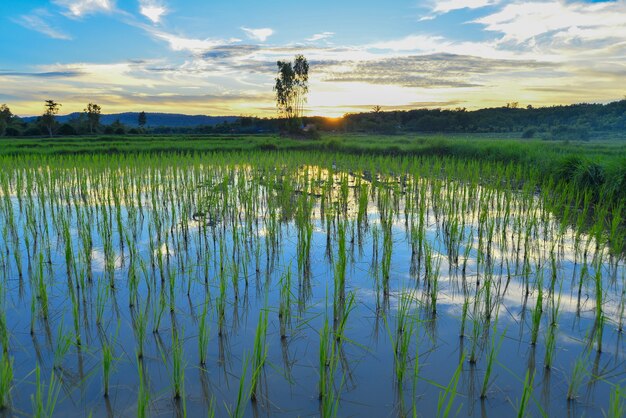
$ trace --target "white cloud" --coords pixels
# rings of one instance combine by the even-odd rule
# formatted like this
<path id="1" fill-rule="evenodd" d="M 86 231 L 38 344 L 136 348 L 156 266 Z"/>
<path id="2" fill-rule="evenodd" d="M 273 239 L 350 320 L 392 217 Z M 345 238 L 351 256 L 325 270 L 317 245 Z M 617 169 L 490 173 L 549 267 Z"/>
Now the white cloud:
<path id="1" fill-rule="evenodd" d="M 305 39 L 310 42 L 314 42 L 330 38 L 334 36 L 334 32 L 321 32 L 323 33 L 319 33 L 315 34 L 309 38 Z"/>
<path id="2" fill-rule="evenodd" d="M 265 41 L 274 33 L 273 29 L 269 28 L 261 28 L 253 29 L 255 28 L 240 27 L 246 34 L 250 39 L 257 40 L 261 42 Z"/>
<path id="3" fill-rule="evenodd" d="M 465 8 L 474 9 L 494 5 L 500 2 L 500 0 L 440 0 L 435 2 L 433 9 L 433 12 L 438 13 L 447 13 L 454 10 L 463 9 Z"/>
<path id="4" fill-rule="evenodd" d="M 160 22 L 162 17 L 168 13 L 167 7 L 162 3 L 158 1 L 152 0 L 140 0 L 140 13 L 153 22 L 151 23 L 157 24 Z"/>
<path id="5" fill-rule="evenodd" d="M 238 42 L 241 40 L 235 38 L 227 39 L 208 38 L 204 39 L 192 38 L 185 37 L 162 31 L 156 30 L 146 27 L 146 29 L 150 34 L 156 38 L 167 42 L 171 50 L 178 51 L 189 51 L 195 53 L 202 53 L 218 46 L 226 45 Z"/>
<path id="6" fill-rule="evenodd" d="M 72 39 L 69 35 L 51 26 L 51 25 L 48 21 L 51 16 L 45 9 L 37 9 L 29 15 L 23 15 L 12 20 L 24 27 L 41 33 L 49 37 L 56 39 L 68 40 Z"/>
<path id="7" fill-rule="evenodd" d="M 572 36 L 585 37 L 581 39 L 596 39 L 605 37 L 626 37 L 626 2 L 622 1 L 611 2 L 591 3 L 574 2 L 568 3 L 562 1 L 552 0 L 551 1 L 516 3 L 509 4 L 496 12 L 475 20 L 474 22 L 484 25 L 486 30 L 503 34 L 503 42 L 509 41 L 521 43 L 543 35 L 550 37 L 556 32 L 567 31 L 573 28 L 578 28 Z"/>
<path id="8" fill-rule="evenodd" d="M 450 43 L 444 38 L 440 36 L 422 35 L 410 35 L 403 38 L 373 43 L 367 46 L 368 48 L 397 51 L 413 51 L 432 52 Z"/>
<path id="9" fill-rule="evenodd" d="M 67 9 L 69 17 L 81 17 L 85 15 L 103 12 L 107 13 L 115 11 L 115 0 L 54 0 L 54 3 Z"/>

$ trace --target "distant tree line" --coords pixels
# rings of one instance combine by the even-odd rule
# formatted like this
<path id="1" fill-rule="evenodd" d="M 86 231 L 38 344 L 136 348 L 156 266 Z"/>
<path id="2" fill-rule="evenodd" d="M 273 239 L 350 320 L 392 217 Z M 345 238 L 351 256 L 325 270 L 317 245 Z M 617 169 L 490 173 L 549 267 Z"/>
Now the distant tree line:
<path id="1" fill-rule="evenodd" d="M 419 109 L 403 111 L 384 111 L 377 105 L 368 112 L 347 114 L 340 118 L 310 117 L 298 117 L 300 124 L 316 131 L 393 134 L 403 133 L 508 133 L 527 138 L 588 140 L 594 133 L 615 132 L 626 133 L 626 99 L 606 104 L 581 104 L 535 108 L 531 106 L 521 107 L 516 103 L 510 103 L 504 106 L 471 111 L 461 108 L 451 110 L 443 109 Z M 187 127 L 147 126 L 147 115 L 142 111 L 138 116 L 137 127 L 126 126 L 118 120 L 105 126 L 100 123 L 101 109 L 97 104 L 89 103 L 84 112 L 64 123 L 58 123 L 56 116 L 61 105 L 51 100 L 46 100 L 42 116 L 28 123 L 13 114 L 7 105 L 0 105 L 0 136 L 40 136 L 57 135 L 62 136 L 100 134 L 114 135 L 131 134 L 226 134 L 230 133 L 249 134 L 282 132 L 285 126 L 293 124 L 293 114 L 277 118 L 240 117 L 231 122 L 225 121 L 218 124 Z"/>
<path id="2" fill-rule="evenodd" d="M 351 132 L 374 132 L 385 133 L 408 132 L 457 133 L 518 133 L 524 138 L 540 137 L 547 139 L 588 139 L 591 132 L 626 131 L 626 99 L 606 104 L 581 104 L 535 108 L 531 106 L 521 108 L 514 102 L 502 107 L 488 108 L 472 111 L 461 108 L 452 110 L 436 109 L 421 109 L 402 111 L 381 112 L 379 108 L 374 108 L 372 112 L 345 115 L 342 119 L 343 130 Z"/>
<path id="3" fill-rule="evenodd" d="M 44 113 L 32 122 L 27 122 L 12 113 L 9 107 L 5 104 L 0 105 L 0 136 L 55 136 L 66 136 L 96 134 L 137 134 L 144 133 L 147 120 L 145 112 L 138 113 L 138 128 L 128 128 L 118 120 L 108 125 L 101 125 L 100 120 L 103 109 L 98 104 L 89 102 L 82 113 L 78 113 L 77 116 L 66 122 L 60 123 L 56 117 L 62 105 L 54 100 L 49 99 L 44 101 Z"/>

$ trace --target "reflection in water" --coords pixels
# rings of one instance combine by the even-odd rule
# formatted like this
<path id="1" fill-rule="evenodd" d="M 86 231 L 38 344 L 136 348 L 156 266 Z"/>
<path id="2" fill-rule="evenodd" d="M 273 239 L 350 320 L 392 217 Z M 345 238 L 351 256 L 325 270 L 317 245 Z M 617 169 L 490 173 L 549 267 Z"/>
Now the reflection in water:
<path id="1" fill-rule="evenodd" d="M 6 350 L 14 360 L 12 411 L 29 411 L 34 385 L 29 376 L 37 363 L 47 376 L 53 370 L 65 388 L 55 411 L 67 415 L 92 413 L 96 416 L 135 413 L 144 398 L 151 413 L 182 416 L 214 408 L 218 416 L 248 407 L 250 377 L 259 374 L 259 395 L 246 414 L 295 416 L 338 411 L 339 415 L 386 414 L 392 405 L 397 415 L 435 415 L 443 405 L 470 416 L 511 415 L 519 405 L 526 373 L 534 377 L 534 400 L 527 405 L 534 414 L 560 411 L 571 383 L 574 360 L 588 357 L 579 402 L 568 402 L 568 415 L 597 415 L 607 404 L 611 388 L 623 379 L 624 349 L 620 332 L 624 318 L 626 269 L 622 255 L 613 251 L 603 233 L 586 234 L 550 213 L 547 197 L 526 186 L 519 188 L 481 186 L 476 178 L 461 182 L 438 178 L 436 166 L 428 177 L 404 161 L 400 175 L 379 167 L 337 171 L 329 165 L 280 165 L 265 159 L 247 164 L 228 164 L 214 156 L 204 161 L 183 159 L 180 165 L 149 163 L 128 165 L 100 162 L 90 167 L 17 167 L 1 172 L 2 311 L 8 331 Z M 250 369 L 258 317 L 261 310 L 269 312 L 265 367 L 257 371 Z M 102 400 L 100 348 L 106 342 L 114 347 L 113 395 Z M 180 339 L 184 353 L 184 397 L 173 399 L 170 385 L 175 343 Z M 199 314 L 207 302 L 209 342 L 206 365 L 199 366 Z M 499 340 L 491 375 L 486 375 L 488 353 Z M 71 334 L 71 347 L 59 355 L 62 334 Z M 327 344 L 322 346 L 324 321 L 330 324 Z M 330 382 L 317 402 L 322 376 Z M 138 388 L 144 375 L 148 396 Z M 321 346 L 327 347 L 327 359 L 320 356 Z M 32 335 L 22 333 L 31 325 Z"/>

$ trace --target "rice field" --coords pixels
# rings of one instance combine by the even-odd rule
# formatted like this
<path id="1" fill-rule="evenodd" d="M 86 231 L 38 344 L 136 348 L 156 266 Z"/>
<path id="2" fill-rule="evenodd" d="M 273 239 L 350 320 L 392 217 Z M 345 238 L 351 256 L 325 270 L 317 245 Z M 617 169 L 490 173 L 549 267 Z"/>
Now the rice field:
<path id="1" fill-rule="evenodd" d="M 569 183 L 547 180 L 532 166 L 439 157 L 350 155 L 291 151 L 271 152 L 252 151 L 193 154 L 2 156 L 0 176 L 0 416 L 256 416 L 440 416 L 624 416 L 626 409 L 626 352 L 623 339 L 626 297 L 624 202 L 609 200 Z"/>

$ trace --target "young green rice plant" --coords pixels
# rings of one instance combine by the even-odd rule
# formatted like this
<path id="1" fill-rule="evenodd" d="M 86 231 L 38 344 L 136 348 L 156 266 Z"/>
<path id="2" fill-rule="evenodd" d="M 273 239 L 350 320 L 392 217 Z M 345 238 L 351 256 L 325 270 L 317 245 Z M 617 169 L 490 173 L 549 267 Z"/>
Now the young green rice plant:
<path id="1" fill-rule="evenodd" d="M 247 372 L 249 365 L 249 360 L 246 355 L 242 363 L 242 372 L 239 381 L 237 396 L 235 404 L 232 410 L 226 403 L 225 405 L 227 412 L 228 416 L 232 418 L 241 418 L 245 415 L 246 403 L 249 395 L 250 394 L 246 392 L 245 383 Z"/>
<path id="2" fill-rule="evenodd" d="M 433 253 L 431 246 L 426 243 L 424 244 L 425 264 L 425 279 L 428 284 L 431 302 L 431 309 L 433 314 L 436 314 L 437 310 L 437 299 L 439 287 L 438 284 L 438 280 L 440 272 L 441 257 Z"/>
<path id="3" fill-rule="evenodd" d="M 558 327 L 558 321 L 561 299 L 561 291 L 556 298 L 556 302 L 554 291 L 550 299 L 551 311 L 550 318 L 550 323 L 547 330 L 545 349 L 544 364 L 547 369 L 551 368 L 554 357 L 556 345 L 556 335 Z"/>
<path id="4" fill-rule="evenodd" d="M 531 327 L 531 346 L 536 344 L 543 311 L 543 287 L 541 279 L 540 280 L 541 275 L 539 275 L 537 286 L 538 293 L 536 302 L 532 312 L 531 318 L 532 322 Z"/>
<path id="5" fill-rule="evenodd" d="M 527 370 L 523 384 L 523 390 L 522 397 L 517 408 L 518 412 L 517 417 L 522 418 L 526 416 L 526 411 L 531 397 L 532 397 L 533 390 L 534 372 L 531 376 L 529 370 Z"/>
<path id="6" fill-rule="evenodd" d="M 465 359 L 465 354 L 463 354 L 460 359 L 459 363 L 449 383 L 448 384 L 438 396 L 437 407 L 437 412 L 436 416 L 443 418 L 448 417 L 452 411 L 452 407 L 457 394 L 457 387 L 460 377 Z"/>
<path id="7" fill-rule="evenodd" d="M 181 399 L 184 395 L 185 371 L 185 363 L 182 342 L 177 332 L 173 328 L 172 337 L 172 346 L 171 359 L 172 367 L 170 371 L 174 395 L 174 399 Z M 166 361 L 165 357 L 163 361 Z"/>
<path id="8" fill-rule="evenodd" d="M 259 379 L 263 370 L 267 356 L 267 349 L 266 338 L 268 322 L 267 314 L 267 310 L 262 309 L 260 313 L 254 340 L 252 359 L 252 370 L 250 394 L 252 402 L 257 401 L 257 395 Z"/>
<path id="9" fill-rule="evenodd" d="M 145 374 L 139 354 L 137 352 L 137 363 L 139 383 L 137 398 L 137 414 L 138 418 L 145 418 L 148 414 L 150 403 L 150 393 Z"/>
<path id="10" fill-rule="evenodd" d="M 464 296 L 461 315 L 461 324 L 460 333 L 459 335 L 462 339 L 465 335 L 465 326 L 467 318 L 468 311 L 469 305 L 469 294 L 470 293 L 465 290 L 463 290 Z"/>
<path id="11" fill-rule="evenodd" d="M 291 267 L 289 266 L 285 274 L 281 276 L 280 282 L 279 309 L 279 318 L 281 339 L 285 339 L 287 336 L 287 329 L 291 322 L 291 306 L 292 302 L 291 283 Z"/>
<path id="12" fill-rule="evenodd" d="M 598 353 L 601 353 L 603 348 L 603 336 L 604 324 L 606 320 L 606 318 L 604 314 L 600 314 L 602 315 L 595 321 L 595 331 L 596 349 Z"/>
<path id="13" fill-rule="evenodd" d="M 325 320 L 323 327 L 320 333 L 319 356 L 319 371 L 318 396 L 321 401 L 326 395 L 327 397 L 330 390 L 332 390 L 331 384 L 329 380 L 329 369 L 330 359 L 332 359 L 332 355 L 333 345 L 330 336 L 330 331 L 327 318 Z"/>
<path id="14" fill-rule="evenodd" d="M 10 400 L 11 391 L 13 386 L 13 358 L 5 353 L 0 360 L 0 411 L 1 411 L 9 406 Z"/>
<path id="15" fill-rule="evenodd" d="M 506 334 L 506 331 L 501 334 L 496 341 L 497 323 L 497 319 L 493 326 L 492 332 L 491 345 L 490 350 L 487 356 L 487 364 L 481 390 L 480 398 L 484 400 L 487 396 L 487 392 L 491 383 L 490 378 L 492 371 L 494 361 L 498 355 L 501 346 Z"/>
<path id="16" fill-rule="evenodd" d="M 140 307 L 136 311 L 134 315 L 133 329 L 135 333 L 135 336 L 137 344 L 137 355 L 139 359 L 142 359 L 144 354 L 144 347 L 146 332 L 147 324 L 147 320 L 145 312 Z"/>
<path id="17" fill-rule="evenodd" d="M 337 414 L 340 396 L 335 392 L 334 385 L 334 378 L 339 360 L 339 356 L 337 347 L 340 343 L 335 344 L 331 338 L 331 332 L 328 323 L 327 317 L 320 335 L 319 358 L 319 385 L 320 415 L 323 417 L 335 417 Z M 343 386 L 344 380 L 342 379 L 339 392 Z"/>
<path id="18" fill-rule="evenodd" d="M 10 341 L 8 325 L 6 319 L 6 313 L 2 302 L 0 302 L 0 344 L 2 345 L 2 349 L 3 355 L 7 355 L 9 351 L 9 345 Z"/>
<path id="19" fill-rule="evenodd" d="M 347 297 L 345 301 L 341 303 L 341 309 L 339 313 L 339 320 L 336 324 L 335 333 L 335 339 L 339 342 L 345 339 L 345 327 L 349 316 L 355 306 L 355 296 L 354 292 L 350 292 Z"/>
<path id="20" fill-rule="evenodd" d="M 35 384 L 35 394 L 31 396 L 31 402 L 33 409 L 33 416 L 37 418 L 43 418 L 52 417 L 58 400 L 59 393 L 61 389 L 61 382 L 56 377 L 54 372 L 52 372 L 48 385 L 45 398 L 44 397 L 44 385 L 41 381 L 41 373 L 39 365 L 37 363 L 35 370 L 36 381 Z"/>
<path id="21" fill-rule="evenodd" d="M 107 339 L 103 339 L 102 346 L 102 362 L 103 384 L 103 388 L 104 396 L 106 399 L 109 395 L 109 390 L 110 376 L 113 366 L 113 362 L 116 360 L 113 354 L 113 348 L 117 337 L 117 333 L 119 330 L 119 322 L 118 325 L 118 330 L 115 335 L 112 341 L 108 341 Z"/>
<path id="22" fill-rule="evenodd" d="M 39 255 L 39 265 L 37 277 L 37 297 L 39 300 L 41 308 L 41 312 L 44 319 L 48 318 L 49 303 L 48 299 L 47 286 L 45 282 L 44 271 L 44 264 L 43 255 L 41 252 Z"/>
<path id="23" fill-rule="evenodd" d="M 218 326 L 218 336 L 222 336 L 224 331 L 226 316 L 225 310 L 226 308 L 226 281 L 224 275 L 220 273 L 219 282 L 219 292 L 215 306 L 216 306 L 216 310 Z"/>
<path id="24" fill-rule="evenodd" d="M 586 364 L 588 360 L 588 355 L 583 356 L 581 355 L 575 360 L 569 380 L 568 384 L 567 397 L 567 401 L 572 401 L 576 399 L 578 395 L 580 388 L 587 373 L 586 368 Z"/>
<path id="25" fill-rule="evenodd" d="M 96 304 L 96 324 L 101 327 L 104 314 L 105 308 L 107 304 L 109 297 L 109 288 L 103 280 L 99 280 L 97 285 Z"/>
<path id="26" fill-rule="evenodd" d="M 412 305 L 412 298 L 410 294 L 406 292 L 402 292 L 400 298 L 398 306 L 398 312 L 396 320 L 396 330 L 395 337 L 388 325 L 386 315 L 384 318 L 388 334 L 394 350 L 394 360 L 395 372 L 398 385 L 402 386 L 409 362 L 409 352 L 412 338 L 415 333 L 415 319 L 411 317 L 409 312 Z"/>
<path id="27" fill-rule="evenodd" d="M 602 265 L 599 261 L 594 269 L 596 270 L 595 277 L 596 301 L 596 318 L 595 325 L 596 347 L 598 352 L 602 352 L 602 344 L 603 332 L 605 317 L 602 306 L 603 302 L 602 274 Z"/>
<path id="28" fill-rule="evenodd" d="M 200 360 L 200 365 L 206 365 L 208 343 L 209 341 L 209 326 L 207 323 L 207 318 L 208 300 L 205 300 L 202 312 L 199 320 L 198 331 L 198 348 Z"/>
<path id="29" fill-rule="evenodd" d="M 162 319 L 166 306 L 166 299 L 164 291 L 162 289 L 159 292 L 159 298 L 158 303 L 153 304 L 153 322 L 152 320 L 153 325 L 152 332 L 154 333 L 158 333 Z"/>
<path id="30" fill-rule="evenodd" d="M 54 368 L 61 368 L 63 360 L 65 356 L 69 350 L 72 344 L 73 337 L 70 333 L 66 333 L 63 327 L 63 321 L 58 325 L 56 343 L 54 347 L 54 357 L 53 364 Z"/>
<path id="31" fill-rule="evenodd" d="M 80 303 L 76 294 L 77 290 L 70 288 L 70 298 L 72 302 L 72 316 L 74 328 L 75 343 L 78 347 L 82 344 L 80 328 Z"/>
<path id="32" fill-rule="evenodd" d="M 472 315 L 472 341 L 469 359 L 468 359 L 470 364 L 476 364 L 478 357 L 479 343 L 481 335 L 483 328 L 483 322 L 480 316 L 479 301 L 481 292 L 479 291 L 476 296 Z"/>
<path id="33" fill-rule="evenodd" d="M 620 386 L 618 385 L 611 391 L 610 396 L 608 409 L 606 414 L 607 418 L 621 418 L 626 416 L 626 404 L 624 401 L 624 395 Z"/>

